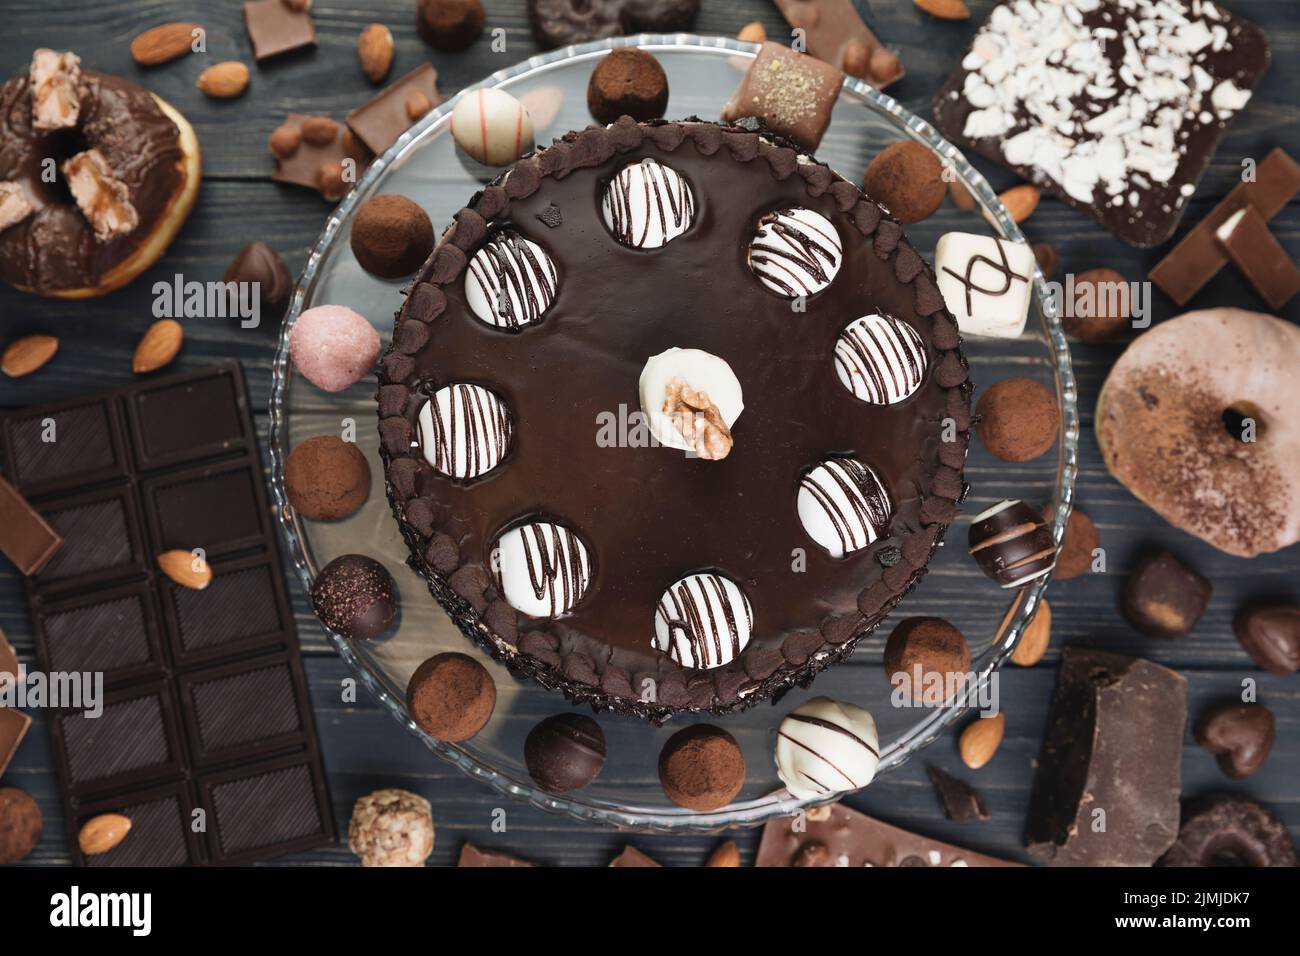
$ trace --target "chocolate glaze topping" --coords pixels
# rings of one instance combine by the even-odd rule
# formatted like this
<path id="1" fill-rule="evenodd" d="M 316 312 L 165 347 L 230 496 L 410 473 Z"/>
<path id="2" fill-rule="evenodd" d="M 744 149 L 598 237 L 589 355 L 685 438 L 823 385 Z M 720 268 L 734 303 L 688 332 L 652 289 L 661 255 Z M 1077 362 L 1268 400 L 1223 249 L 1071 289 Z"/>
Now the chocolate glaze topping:
<path id="1" fill-rule="evenodd" d="M 147 90 L 128 80 L 83 69 L 79 122 L 72 128 L 43 133 L 33 129 L 27 70 L 0 87 L 0 177 L 21 183 L 36 210 L 30 217 L 0 233 L 0 278 L 14 285 L 38 291 L 92 287 L 110 270 L 128 258 L 167 210 L 182 183 L 180 133 Z M 125 186 L 140 223 L 131 233 L 101 243 L 65 187 L 61 173 L 53 184 L 42 181 L 42 161 L 52 157 L 59 166 L 74 154 L 96 147 Z"/>
<path id="2" fill-rule="evenodd" d="M 958 334 L 929 270 L 886 213 L 827 167 L 759 134 L 703 122 L 636 124 L 625 118 L 612 126 L 573 133 L 520 163 L 463 209 L 410 289 L 380 374 L 379 415 L 389 494 L 416 567 L 463 631 L 517 670 L 581 700 L 658 720 L 685 708 L 723 712 L 748 706 L 844 657 L 920 577 L 961 500 L 971 392 Z M 631 439 L 609 448 L 606 441 L 639 406 L 637 377 L 646 358 L 673 346 L 701 348 L 726 359 L 743 385 L 745 409 L 733 428 L 734 449 L 724 461 L 705 461 Z M 591 546 L 592 580 L 579 606 L 555 622 L 526 619 L 500 600 L 489 571 L 491 545 L 504 529 L 539 516 L 569 526 Z M 684 669 L 652 646 L 655 610 L 665 589 L 688 573 L 713 569 L 736 580 L 753 604 L 753 637 L 735 661 L 709 670 Z M 511 448 L 497 469 L 471 482 L 450 481 L 426 465 L 413 422 L 427 394 L 457 380 L 479 383 L 503 396 L 516 423 Z M 508 227 L 546 248 L 560 272 L 556 300 L 540 322 L 513 333 L 478 322 L 465 301 L 465 265 L 495 229 Z M 873 545 L 837 561 L 804 533 L 795 505 L 802 475 L 830 455 L 853 457 L 876 470 L 894 505 L 886 530 Z M 748 266 L 748 243 L 762 215 L 791 206 L 809 207 L 835 224 L 845 248 L 842 270 L 828 289 L 808 299 L 806 313 L 764 287 Z M 887 312 L 916 329 L 926 347 L 926 378 L 914 395 L 892 406 L 865 405 L 841 386 L 834 369 L 835 340 L 846 323 L 872 310 Z M 683 175 L 695 199 L 692 227 L 662 248 L 638 250 L 620 244 L 602 221 L 604 186 L 628 163 L 653 158 Z M 551 229 L 537 217 L 554 204 L 563 222 Z M 946 418 L 956 422 L 957 441 L 940 440 Z M 803 549 L 806 570 L 793 572 L 794 549 Z M 655 700 L 642 701 L 647 678 L 654 678 Z"/>

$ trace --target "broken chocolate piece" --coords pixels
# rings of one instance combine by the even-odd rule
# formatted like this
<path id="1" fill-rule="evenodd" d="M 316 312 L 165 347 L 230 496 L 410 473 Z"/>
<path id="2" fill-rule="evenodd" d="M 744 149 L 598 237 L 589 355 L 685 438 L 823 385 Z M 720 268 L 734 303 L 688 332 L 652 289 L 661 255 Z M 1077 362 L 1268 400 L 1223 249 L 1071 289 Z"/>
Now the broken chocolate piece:
<path id="1" fill-rule="evenodd" d="M 759 867 L 825 866 L 858 867 L 934 866 L 939 867 L 1004 867 L 1018 864 L 990 857 L 906 831 L 870 817 L 837 803 L 789 816 L 773 818 L 765 825 L 755 863 Z"/>
<path id="2" fill-rule="evenodd" d="M 1149 866 L 1171 846 L 1178 833 L 1182 746 L 1187 712 L 1187 682 L 1180 674 L 1143 659 L 1069 646 L 1064 650 L 1031 794 L 1025 838 L 1030 854 L 1052 866 Z"/>
<path id="3" fill-rule="evenodd" d="M 313 143 L 304 136 L 299 136 L 296 147 L 286 155 L 278 155 L 272 180 L 315 189 L 331 201 L 336 201 L 358 181 L 371 156 L 346 125 L 334 123 L 332 138 Z M 292 130 L 302 131 L 304 124 L 325 118 L 292 113 L 272 135 L 273 140 L 292 141 Z M 327 129 L 326 124 L 317 122 L 310 127 L 320 134 Z"/>
<path id="4" fill-rule="evenodd" d="M 830 122 L 832 110 L 843 82 L 843 73 L 823 61 L 796 52 L 778 43 L 764 42 L 742 81 L 724 108 L 723 119 L 732 121 L 745 117 L 756 117 L 763 120 L 769 130 L 792 140 L 809 151 L 815 151 Z"/>
<path id="5" fill-rule="evenodd" d="M 443 99 L 437 88 L 437 72 L 430 63 L 425 63 L 408 73 L 347 115 L 346 122 L 358 139 L 375 155 L 381 155 L 410 127 Z"/>
<path id="6" fill-rule="evenodd" d="M 61 168 L 69 189 L 83 215 L 93 228 L 96 240 L 100 242 L 132 232 L 139 223 L 139 217 L 131 202 L 127 185 L 117 178 L 107 161 L 98 149 L 90 149 L 77 154 L 64 162 Z"/>
<path id="7" fill-rule="evenodd" d="M 0 232 L 5 230 L 21 222 L 33 213 L 34 209 L 25 191 L 17 182 L 0 182 Z"/>
<path id="8" fill-rule="evenodd" d="M 31 725 L 31 718 L 15 708 L 0 705 L 0 777 L 4 773 Z M 4 681 L 8 679 L 0 673 L 0 687 L 4 686 Z"/>
<path id="9" fill-rule="evenodd" d="M 947 773 L 932 765 L 927 765 L 926 770 L 947 819 L 959 822 L 989 819 L 991 815 L 979 793 L 966 782 Z"/>
<path id="10" fill-rule="evenodd" d="M 490 868 L 531 868 L 534 864 L 500 852 L 482 849 L 467 841 L 462 847 L 457 867 Z"/>
<path id="11" fill-rule="evenodd" d="M 1120 608 L 1125 618 L 1137 629 L 1148 636 L 1173 639 L 1185 637 L 1190 633 L 1208 605 L 1211 589 L 1209 581 L 1170 552 L 1160 551 L 1143 557 L 1128 576 L 1121 598 Z"/>
<path id="12" fill-rule="evenodd" d="M 71 52 L 60 53 L 50 49 L 42 48 L 34 51 L 29 72 L 29 84 L 32 101 L 31 125 L 35 130 L 46 131 L 76 127 L 80 112 L 80 58 Z"/>
<path id="13" fill-rule="evenodd" d="M 39 573 L 62 546 L 62 539 L 13 486 L 0 477 L 0 549 L 17 567 L 25 577 Z"/>
<path id="14" fill-rule="evenodd" d="M 291 4 L 285 0 L 258 0 L 243 4 L 244 21 L 255 59 L 259 62 L 285 53 L 315 46 L 317 41 L 309 4 Z"/>
<path id="15" fill-rule="evenodd" d="M 1300 269 L 1276 239 L 1262 215 L 1252 206 L 1244 206 L 1230 217 L 1214 234 L 1230 258 L 1260 297 L 1275 311 L 1279 311 L 1300 289 Z"/>
<path id="16" fill-rule="evenodd" d="M 775 0 L 778 8 L 792 28 L 803 30 L 808 53 L 882 90 L 903 76 L 904 68 L 898 57 L 884 46 L 862 20 L 850 0 Z"/>
<path id="17" fill-rule="evenodd" d="M 610 862 L 609 866 L 622 868 L 629 867 L 660 867 L 660 864 L 630 845 L 627 845 L 617 857 Z"/>

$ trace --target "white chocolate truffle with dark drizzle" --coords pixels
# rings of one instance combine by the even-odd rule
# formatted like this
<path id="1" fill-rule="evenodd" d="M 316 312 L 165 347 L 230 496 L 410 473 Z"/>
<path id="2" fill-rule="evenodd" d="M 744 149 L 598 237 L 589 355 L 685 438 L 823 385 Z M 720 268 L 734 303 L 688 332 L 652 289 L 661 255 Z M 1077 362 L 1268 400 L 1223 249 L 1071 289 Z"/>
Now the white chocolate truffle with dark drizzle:
<path id="1" fill-rule="evenodd" d="M 863 788 L 873 779 L 880 761 L 878 736 L 875 721 L 869 712 L 857 706 L 818 696 L 804 703 L 785 717 L 779 727 L 775 750 L 777 773 L 795 799 L 809 799 Z"/>
<path id="2" fill-rule="evenodd" d="M 809 471 L 802 477 L 797 498 L 798 516 L 807 534 L 834 558 L 839 558 L 867 547 L 887 531 L 892 511 L 892 505 L 886 488 L 874 469 L 852 458 L 834 457 L 826 460 Z"/>
<path id="3" fill-rule="evenodd" d="M 695 210 L 693 193 L 688 183 L 677 171 L 652 159 L 625 166 L 605 187 L 602 205 L 604 222 L 616 239 L 624 245 L 641 249 L 658 248 L 685 232 L 692 224 Z"/>
<path id="4" fill-rule="evenodd" d="M 440 388 L 421 407 L 418 418 L 420 444 L 425 458 L 432 467 L 442 474 L 456 479 L 473 479 L 495 468 L 503 458 L 509 446 L 512 430 L 511 414 L 500 397 L 480 385 L 457 383 Z"/>
<path id="5" fill-rule="evenodd" d="M 468 305 L 478 318 L 489 325 L 514 330 L 539 321 L 555 299 L 558 288 L 558 276 L 554 262 L 541 246 L 511 230 L 503 230 L 494 234 L 472 258 L 465 275 L 465 292 Z"/>
<path id="6" fill-rule="evenodd" d="M 654 646 L 685 668 L 708 669 L 726 665 L 737 657 L 749 642 L 753 624 L 752 608 L 746 595 L 734 581 L 716 572 L 701 572 L 684 576 L 665 591 L 656 610 Z"/>
<path id="7" fill-rule="evenodd" d="M 569 612 L 581 601 L 590 582 L 591 564 L 587 546 L 571 529 L 550 522 L 530 521 L 509 530 L 498 539 L 496 550 L 497 579 L 504 599 L 518 611 L 536 618 L 554 618 Z"/>
<path id="8" fill-rule="evenodd" d="M 837 231 L 831 222 L 816 212 L 802 207 L 793 207 L 768 213 L 761 218 L 749 248 L 748 261 L 751 269 L 762 284 L 775 293 L 790 299 L 816 294 L 829 286 L 838 272 L 842 261 L 842 245 Z"/>
<path id="9" fill-rule="evenodd" d="M 903 401 L 917 391 L 923 381 L 927 366 L 925 346 L 920 336 L 911 325 L 890 316 L 871 314 L 854 320 L 839 334 L 834 353 L 835 368 L 841 382 L 856 398 L 869 404 L 890 405 Z"/>

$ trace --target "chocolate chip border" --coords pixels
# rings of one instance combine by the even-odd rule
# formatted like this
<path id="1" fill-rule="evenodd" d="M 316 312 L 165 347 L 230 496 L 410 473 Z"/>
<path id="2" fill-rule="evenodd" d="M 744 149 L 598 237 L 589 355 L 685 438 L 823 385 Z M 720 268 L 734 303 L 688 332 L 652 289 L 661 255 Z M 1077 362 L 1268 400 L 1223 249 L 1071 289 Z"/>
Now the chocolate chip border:
<path id="1" fill-rule="evenodd" d="M 751 120 L 729 125 L 697 120 L 638 124 L 625 116 L 613 125 L 572 132 L 526 157 L 475 195 L 444 233 L 428 261 L 409 286 L 379 372 L 378 422 L 389 502 L 410 552 L 407 564 L 426 579 L 431 593 L 462 632 L 515 674 L 564 693 L 572 701 L 661 723 L 676 713 L 688 711 L 720 715 L 744 710 L 793 686 L 807 686 L 819 671 L 846 658 L 920 580 L 968 491 L 963 474 L 971 427 L 971 384 L 956 322 L 946 309 L 932 271 L 903 235 L 901 225 L 860 189 L 788 141 L 759 130 Z M 726 147 L 737 162 L 767 161 L 776 180 L 801 175 L 811 196 L 831 195 L 883 261 L 892 262 L 897 280 L 915 287 L 915 312 L 933 320 L 929 338 L 937 354 L 935 381 L 949 392 L 945 410 L 957 425 L 957 441 L 943 444 L 919 513 L 923 528 L 901 539 L 894 561 L 875 582 L 858 595 L 858 612 L 832 617 L 813 628 L 788 635 L 779 649 L 750 646 L 729 665 L 705 671 L 669 666 L 654 674 L 632 674 L 614 665 L 597 672 L 597 663 L 581 651 L 562 654 L 558 637 L 541 627 L 519 632 L 519 614 L 501 598 L 488 571 L 478 564 L 462 564 L 457 541 L 441 532 L 447 509 L 431 498 L 416 496 L 416 476 L 423 463 L 411 451 L 412 425 L 406 416 L 408 400 L 418 392 L 413 357 L 428 340 L 427 326 L 444 312 L 448 301 L 439 287 L 457 280 L 492 221 L 506 213 L 512 200 L 533 195 L 545 177 L 563 178 L 574 170 L 603 164 L 616 153 L 638 148 L 646 138 L 668 153 L 688 138 L 706 156 Z M 645 676 L 656 681 L 656 701 L 642 701 L 635 694 Z"/>

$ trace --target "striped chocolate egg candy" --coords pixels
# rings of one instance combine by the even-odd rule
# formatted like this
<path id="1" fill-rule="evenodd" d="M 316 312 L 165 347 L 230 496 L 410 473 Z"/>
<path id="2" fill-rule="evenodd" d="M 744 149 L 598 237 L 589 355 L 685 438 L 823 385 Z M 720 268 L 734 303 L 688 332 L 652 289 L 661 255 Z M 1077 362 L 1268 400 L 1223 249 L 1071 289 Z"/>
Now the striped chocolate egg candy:
<path id="1" fill-rule="evenodd" d="M 656 610 L 653 646 L 666 653 L 682 667 L 704 669 L 722 666 L 736 658 L 749 642 L 753 626 L 752 609 L 748 598 L 734 581 L 716 572 L 702 572 L 684 576 L 664 592 Z"/>
<path id="2" fill-rule="evenodd" d="M 854 320 L 841 332 L 834 350 L 835 368 L 842 384 L 859 400 L 876 405 L 888 405 L 900 402 L 912 395 L 921 386 L 927 367 L 926 350 L 921 337 L 912 326 L 893 317 L 877 314 L 871 314 Z"/>
<path id="3" fill-rule="evenodd" d="M 831 222 L 816 212 L 802 207 L 793 207 L 769 213 L 762 217 L 750 245 L 748 259 L 751 270 L 768 289 L 787 298 L 817 294 L 829 286 L 838 272 L 842 261 L 842 247 L 838 233 Z"/>
<path id="4" fill-rule="evenodd" d="M 1049 529 L 1038 512 L 1018 500 L 1004 500 L 973 518 L 969 534 L 969 550 L 982 570 L 1003 588 L 1017 588 L 1049 573 L 1055 567 L 1057 551 Z"/>
<path id="5" fill-rule="evenodd" d="M 420 444 L 425 458 L 439 473 L 458 479 L 473 479 L 489 471 L 499 464 L 508 449 L 512 432 L 511 417 L 505 404 L 497 395 L 480 385 L 457 383 L 440 388 L 420 409 L 418 420 Z"/>
<path id="6" fill-rule="evenodd" d="M 787 715 L 779 726 L 775 752 L 778 774 L 792 795 L 798 799 L 806 799 L 863 788 L 872 780 L 879 765 L 879 746 L 876 725 L 872 715 L 861 707 L 818 696 L 808 701 Z"/>
<path id="7" fill-rule="evenodd" d="M 511 230 L 503 230 L 494 234 L 472 258 L 466 271 L 465 284 L 466 300 L 475 315 L 489 325 L 514 330 L 538 321 L 554 301 L 558 288 L 558 276 L 554 262 L 542 247 Z"/>
<path id="8" fill-rule="evenodd" d="M 892 512 L 891 497 L 874 469 L 853 458 L 835 457 L 826 460 L 806 473 L 801 479 L 796 504 L 799 517 L 804 529 L 815 542 L 836 558 L 865 548 L 886 532 Z"/>

